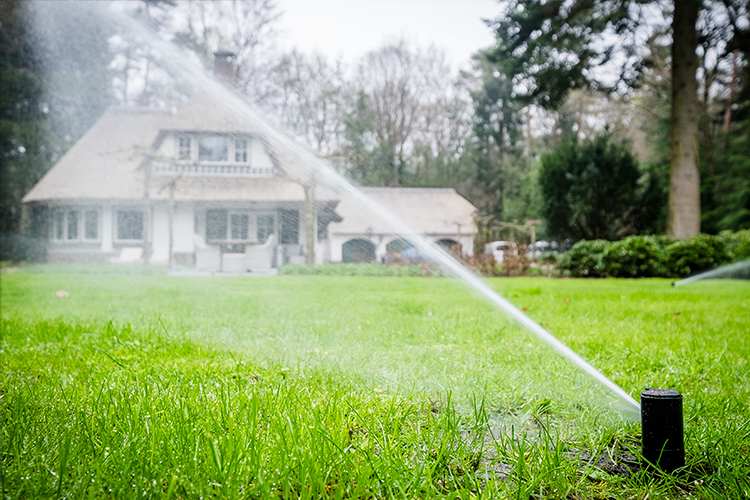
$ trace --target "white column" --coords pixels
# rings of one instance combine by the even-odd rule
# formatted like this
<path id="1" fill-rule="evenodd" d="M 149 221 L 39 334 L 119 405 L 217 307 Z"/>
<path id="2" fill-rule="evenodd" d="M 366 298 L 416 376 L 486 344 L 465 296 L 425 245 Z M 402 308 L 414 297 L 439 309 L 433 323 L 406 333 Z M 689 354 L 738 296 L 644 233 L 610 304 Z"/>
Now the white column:
<path id="1" fill-rule="evenodd" d="M 375 254 L 376 262 L 379 264 L 383 262 L 383 258 L 386 254 L 386 248 L 387 244 L 385 240 L 382 235 L 378 238 L 380 239 L 372 242 L 375 244 Z M 374 238 L 371 238 L 371 242 Z"/>
<path id="2" fill-rule="evenodd" d="M 114 215 L 111 205 L 104 205 L 102 211 L 102 221 L 101 248 L 102 252 L 113 252 L 113 223 Z"/>

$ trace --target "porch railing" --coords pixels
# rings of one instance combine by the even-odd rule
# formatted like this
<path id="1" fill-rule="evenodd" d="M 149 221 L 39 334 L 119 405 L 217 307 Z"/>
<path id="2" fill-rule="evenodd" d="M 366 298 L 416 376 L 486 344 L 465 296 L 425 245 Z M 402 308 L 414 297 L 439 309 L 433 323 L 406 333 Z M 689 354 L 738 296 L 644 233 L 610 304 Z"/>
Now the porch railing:
<path id="1" fill-rule="evenodd" d="M 155 174 L 178 174 L 200 176 L 216 176 L 239 177 L 270 177 L 273 173 L 273 167 L 258 167 L 246 165 L 226 164 L 184 164 L 164 162 L 152 162 L 152 172 Z"/>

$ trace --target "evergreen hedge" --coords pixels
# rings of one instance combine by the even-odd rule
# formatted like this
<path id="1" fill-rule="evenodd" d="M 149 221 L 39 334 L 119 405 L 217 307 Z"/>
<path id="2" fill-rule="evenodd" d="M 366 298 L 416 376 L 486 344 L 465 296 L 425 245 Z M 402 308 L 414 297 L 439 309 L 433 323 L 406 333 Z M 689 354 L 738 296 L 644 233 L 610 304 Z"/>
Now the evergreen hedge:
<path id="1" fill-rule="evenodd" d="M 750 259 L 750 229 L 736 232 L 725 231 L 717 235 L 700 234 L 686 240 L 675 240 L 661 236 L 632 236 L 619 241 L 610 242 L 605 240 L 580 241 L 561 257 L 560 268 L 568 271 L 574 277 L 659 277 L 678 278 L 738 261 Z"/>

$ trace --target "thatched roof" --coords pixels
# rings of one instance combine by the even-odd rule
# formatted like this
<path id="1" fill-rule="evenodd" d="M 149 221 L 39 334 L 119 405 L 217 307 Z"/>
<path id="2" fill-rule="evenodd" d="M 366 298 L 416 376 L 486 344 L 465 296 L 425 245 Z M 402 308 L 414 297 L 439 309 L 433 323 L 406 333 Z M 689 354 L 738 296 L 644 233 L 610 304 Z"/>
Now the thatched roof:
<path id="1" fill-rule="evenodd" d="M 389 210 L 415 230 L 428 235 L 458 235 L 460 225 L 460 233 L 464 235 L 477 233 L 474 222 L 476 208 L 452 188 L 362 188 L 362 192 L 373 201 Z M 329 224 L 329 234 L 365 234 L 369 232 L 376 234 L 390 234 L 397 233 L 391 223 L 356 199 L 348 196 L 342 198 L 335 211 L 343 218 L 341 222 Z"/>
<path id="2" fill-rule="evenodd" d="M 275 162 L 276 174 L 272 177 L 181 177 L 176 185 L 175 200 L 211 201 L 249 200 L 258 201 L 304 201 L 304 192 L 302 186 L 290 179 L 305 168 L 294 164 L 284 152 L 272 151 L 258 131 L 262 128 L 249 116 L 227 109 L 223 102 L 196 95 L 173 112 L 111 107 L 23 198 L 26 203 L 41 202 L 122 201 L 143 199 L 144 190 L 145 161 L 159 146 L 169 132 L 204 132 L 253 135 Z M 150 198 L 165 199 L 169 193 L 163 186 L 174 178 L 154 175 L 151 180 Z M 317 195 L 321 201 L 335 199 L 331 192 L 319 189 Z"/>

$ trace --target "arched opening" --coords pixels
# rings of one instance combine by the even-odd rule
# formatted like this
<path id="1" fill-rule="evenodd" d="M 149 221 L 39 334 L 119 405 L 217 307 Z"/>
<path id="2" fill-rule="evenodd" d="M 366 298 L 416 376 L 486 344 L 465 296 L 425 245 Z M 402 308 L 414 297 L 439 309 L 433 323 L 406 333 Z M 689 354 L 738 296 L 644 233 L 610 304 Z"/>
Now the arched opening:
<path id="1" fill-rule="evenodd" d="M 401 238 L 398 238 L 393 240 L 386 245 L 386 253 L 389 255 L 396 254 L 400 254 L 406 249 L 415 246 L 406 240 Z"/>
<path id="2" fill-rule="evenodd" d="M 375 258 L 375 245 L 370 241 L 362 239 L 353 239 L 344 243 L 342 249 L 342 263 L 360 263 L 365 262 L 367 263 L 374 262 Z"/>
<path id="3" fill-rule="evenodd" d="M 438 239 L 436 243 L 439 246 L 447 252 L 457 255 L 461 255 L 462 246 L 456 241 L 452 239 L 448 238 Z"/>

